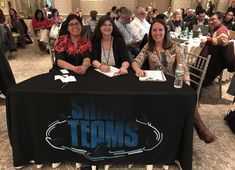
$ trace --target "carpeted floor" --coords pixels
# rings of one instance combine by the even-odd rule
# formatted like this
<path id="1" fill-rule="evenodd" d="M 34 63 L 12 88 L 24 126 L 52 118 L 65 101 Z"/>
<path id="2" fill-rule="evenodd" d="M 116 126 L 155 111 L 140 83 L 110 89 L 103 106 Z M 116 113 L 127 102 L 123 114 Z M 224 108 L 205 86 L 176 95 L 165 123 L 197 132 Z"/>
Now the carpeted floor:
<path id="1" fill-rule="evenodd" d="M 194 133 L 193 146 L 193 170 L 235 170 L 235 136 L 225 124 L 223 118 L 228 109 L 235 109 L 235 105 L 231 105 L 232 96 L 228 95 L 226 92 L 228 86 L 228 82 L 223 85 L 223 94 L 222 99 L 219 99 L 218 89 L 218 85 L 213 85 L 207 89 L 203 89 L 202 93 L 201 102 L 199 110 L 201 114 L 202 118 L 213 133 L 217 136 L 217 140 L 213 143 L 208 145 L 201 141 L 198 137 L 196 133 Z M 29 78 L 36 75 L 47 72 L 51 66 L 51 60 L 49 55 L 45 54 L 43 55 L 34 53 L 34 49 L 32 45 L 28 45 L 26 49 L 19 49 L 9 60 L 11 66 L 17 82 L 20 82 Z M 12 162 L 12 152 L 11 147 L 9 143 L 7 131 L 6 123 L 5 100 L 3 96 L 0 96 L 0 170 L 9 170 L 14 169 Z M 75 169 L 75 165 L 71 163 L 63 164 L 57 169 Z M 109 170 L 120 169 L 127 169 L 127 167 L 122 165 L 118 166 L 112 166 Z M 135 165 L 130 169 L 137 170 L 141 170 L 146 168 L 142 165 Z M 27 166 L 23 168 L 28 170 L 32 169 L 36 169 L 36 165 L 32 164 Z M 180 169 L 176 166 L 170 166 L 169 170 L 175 170 Z M 50 165 L 46 165 L 41 169 L 52 169 Z M 161 169 L 161 166 L 158 165 L 154 165 L 154 170 Z"/>

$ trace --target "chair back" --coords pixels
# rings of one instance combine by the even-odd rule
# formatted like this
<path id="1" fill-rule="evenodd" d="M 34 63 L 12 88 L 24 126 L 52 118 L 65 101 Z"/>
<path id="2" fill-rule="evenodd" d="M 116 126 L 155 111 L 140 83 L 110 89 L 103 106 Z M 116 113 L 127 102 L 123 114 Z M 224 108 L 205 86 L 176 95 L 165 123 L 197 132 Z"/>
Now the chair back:
<path id="1" fill-rule="evenodd" d="M 187 57 L 187 65 L 189 69 L 190 77 L 190 79 L 191 87 L 195 89 L 197 93 L 197 106 L 198 104 L 199 98 L 203 81 L 206 73 L 211 56 L 211 55 L 206 56 L 208 57 L 202 57 L 202 56 L 190 53 L 186 53 Z"/>
<path id="2" fill-rule="evenodd" d="M 38 45 L 38 40 L 34 31 L 32 23 L 32 20 L 28 22 L 30 23 L 28 24 L 29 28 L 28 29 L 30 30 L 30 34 L 33 41 L 33 45 L 36 53 L 40 53 L 39 44 Z"/>
<path id="3" fill-rule="evenodd" d="M 235 31 L 229 30 L 229 39 L 234 39 L 235 41 Z"/>

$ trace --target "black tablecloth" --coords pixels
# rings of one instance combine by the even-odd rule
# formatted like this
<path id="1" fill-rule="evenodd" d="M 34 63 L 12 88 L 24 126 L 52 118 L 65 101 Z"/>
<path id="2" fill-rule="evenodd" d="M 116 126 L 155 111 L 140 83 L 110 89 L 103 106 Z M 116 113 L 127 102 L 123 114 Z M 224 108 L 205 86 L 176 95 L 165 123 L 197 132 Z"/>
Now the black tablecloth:
<path id="1" fill-rule="evenodd" d="M 6 58 L 4 53 L 0 47 L 0 91 L 2 91 L 5 96 L 9 87 L 16 84 L 15 81 L 12 71 L 8 62 Z"/>
<path id="2" fill-rule="evenodd" d="M 227 92 L 232 95 L 235 96 L 235 74 L 234 74 L 230 82 L 230 84 L 228 88 L 228 91 Z"/>
<path id="3" fill-rule="evenodd" d="M 192 149 L 193 127 L 193 118 L 196 102 L 196 93 L 184 83 L 182 90 L 173 88 L 173 77 L 167 76 L 167 82 L 141 82 L 135 77 L 132 71 L 127 75 L 110 78 L 103 75 L 93 70 L 89 70 L 84 76 L 80 76 L 76 75 L 77 82 L 71 82 L 66 85 L 58 80 L 54 81 L 54 73 L 49 73 L 37 76 L 27 80 L 9 89 L 7 100 L 7 121 L 10 141 L 13 151 L 13 160 L 14 166 L 18 166 L 26 164 L 31 160 L 35 160 L 36 164 L 57 162 L 72 161 L 100 164 L 109 163 L 127 164 L 131 163 L 146 164 L 152 163 L 171 164 L 176 160 L 180 161 L 182 168 L 188 170 L 192 169 Z"/>

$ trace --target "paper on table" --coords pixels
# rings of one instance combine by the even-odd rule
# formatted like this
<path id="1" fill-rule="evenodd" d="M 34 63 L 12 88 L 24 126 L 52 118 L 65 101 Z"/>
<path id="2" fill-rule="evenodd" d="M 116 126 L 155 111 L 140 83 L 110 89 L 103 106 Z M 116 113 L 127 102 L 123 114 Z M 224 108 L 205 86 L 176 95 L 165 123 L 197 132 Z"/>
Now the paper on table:
<path id="1" fill-rule="evenodd" d="M 99 70 L 101 69 L 95 69 L 95 71 L 97 71 L 109 77 L 113 77 L 118 75 L 120 75 L 116 73 L 120 70 L 117 68 L 112 66 L 108 66 L 110 67 L 110 71 L 108 72 L 103 72 Z"/>
<path id="2" fill-rule="evenodd" d="M 75 77 L 71 75 L 68 77 L 68 82 L 73 82 L 77 81 Z"/>
<path id="3" fill-rule="evenodd" d="M 61 69 L 60 72 L 63 74 L 68 74 L 69 72 L 69 71 L 65 69 Z"/>
<path id="4" fill-rule="evenodd" d="M 139 80 L 142 81 L 155 81 L 162 82 L 166 81 L 166 78 L 164 74 L 161 70 L 145 70 L 146 74 L 147 75 L 143 77 L 139 77 Z"/>
<path id="5" fill-rule="evenodd" d="M 75 77 L 71 75 L 70 76 L 68 75 L 55 75 L 54 78 L 56 80 L 60 80 L 64 83 L 70 82 L 74 82 L 77 81 Z"/>

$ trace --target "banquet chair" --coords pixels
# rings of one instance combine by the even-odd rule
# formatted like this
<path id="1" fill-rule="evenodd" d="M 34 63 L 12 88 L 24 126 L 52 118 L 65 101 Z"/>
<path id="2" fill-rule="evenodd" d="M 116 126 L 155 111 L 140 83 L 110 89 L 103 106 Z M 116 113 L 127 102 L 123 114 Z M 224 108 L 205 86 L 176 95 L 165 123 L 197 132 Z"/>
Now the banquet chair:
<path id="1" fill-rule="evenodd" d="M 229 30 L 229 39 L 234 39 L 235 41 L 235 31 Z"/>
<path id="2" fill-rule="evenodd" d="M 34 31 L 32 23 L 32 20 L 31 20 L 28 25 L 29 27 L 31 37 L 33 41 L 33 45 L 36 53 L 40 53 L 39 45 L 38 40 Z"/>
<path id="3" fill-rule="evenodd" d="M 186 53 L 187 57 L 187 65 L 189 69 L 190 77 L 190 81 L 191 87 L 195 89 L 197 93 L 197 105 L 198 107 L 198 103 L 200 95 L 202 84 L 206 73 L 211 56 L 211 55 L 206 56 L 208 57 L 202 57 L 202 56 L 190 53 Z"/>

